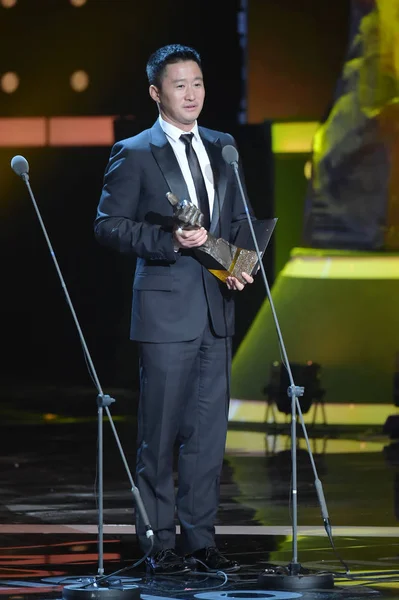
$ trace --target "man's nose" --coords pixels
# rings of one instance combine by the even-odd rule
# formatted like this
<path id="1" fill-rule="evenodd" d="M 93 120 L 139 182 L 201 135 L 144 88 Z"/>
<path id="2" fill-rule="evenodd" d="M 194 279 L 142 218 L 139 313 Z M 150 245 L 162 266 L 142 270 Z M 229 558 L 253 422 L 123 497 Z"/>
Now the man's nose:
<path id="1" fill-rule="evenodd" d="M 195 92 L 194 88 L 188 87 L 186 91 L 186 99 L 190 99 L 191 100 L 195 98 Z"/>

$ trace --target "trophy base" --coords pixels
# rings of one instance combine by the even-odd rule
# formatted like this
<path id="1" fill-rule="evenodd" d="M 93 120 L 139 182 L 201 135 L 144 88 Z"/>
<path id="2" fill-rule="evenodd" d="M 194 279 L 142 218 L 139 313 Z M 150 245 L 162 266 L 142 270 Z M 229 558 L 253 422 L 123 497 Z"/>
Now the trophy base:
<path id="1" fill-rule="evenodd" d="M 256 274 L 258 261 L 256 252 L 246 250 L 241 248 L 237 248 L 233 260 L 227 269 L 220 269 L 208 268 L 209 272 L 225 283 L 227 278 L 232 276 L 239 280 L 242 283 L 246 283 L 241 274 L 244 272 L 250 275 Z"/>
<path id="2" fill-rule="evenodd" d="M 230 271 L 224 270 L 208 269 L 211 274 L 212 274 L 223 282 L 225 283 L 228 277 L 232 275 L 228 272 Z"/>
<path id="3" fill-rule="evenodd" d="M 251 244 L 251 236 L 248 227 L 244 225 L 239 230 L 233 244 L 228 242 L 222 238 L 217 238 L 209 233 L 206 242 L 201 246 L 194 249 L 194 252 L 200 262 L 215 276 L 224 283 L 230 275 L 236 278 L 242 283 L 246 283 L 242 276 L 243 271 L 252 277 L 257 273 L 260 267 L 257 251 L 250 248 Z M 253 225 L 257 239 L 260 255 L 262 258 L 274 228 L 277 219 L 273 219 L 268 221 L 254 221 Z"/>

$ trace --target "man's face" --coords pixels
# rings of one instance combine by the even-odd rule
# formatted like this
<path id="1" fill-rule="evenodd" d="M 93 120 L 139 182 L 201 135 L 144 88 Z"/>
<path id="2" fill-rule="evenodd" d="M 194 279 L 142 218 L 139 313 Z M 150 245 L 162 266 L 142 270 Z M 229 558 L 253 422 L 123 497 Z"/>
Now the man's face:
<path id="1" fill-rule="evenodd" d="M 161 115 L 164 120 L 185 131 L 190 131 L 194 122 L 198 118 L 203 106 L 205 94 L 202 73 L 201 69 L 195 61 L 183 61 L 167 65 L 162 81 L 161 88 L 154 86 L 150 86 L 150 96 L 158 103 Z"/>

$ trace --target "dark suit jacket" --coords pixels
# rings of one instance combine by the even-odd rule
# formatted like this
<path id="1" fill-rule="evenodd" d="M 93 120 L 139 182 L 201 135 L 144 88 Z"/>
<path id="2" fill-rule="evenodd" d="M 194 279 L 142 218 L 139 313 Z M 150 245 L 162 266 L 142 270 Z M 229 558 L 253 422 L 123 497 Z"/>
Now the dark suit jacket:
<path id="1" fill-rule="evenodd" d="M 180 199 L 189 198 L 187 187 L 173 150 L 157 120 L 152 128 L 114 145 L 104 177 L 104 185 L 95 222 L 95 235 L 99 242 L 114 249 L 137 257 L 136 270 L 134 278 L 131 329 L 131 339 L 148 342 L 167 342 L 186 341 L 198 337 L 202 332 L 209 314 L 215 334 L 222 337 L 234 335 L 234 309 L 232 292 L 203 266 L 190 251 L 175 252 L 173 245 L 173 210 L 166 197 L 166 192 L 171 191 Z M 235 143 L 231 135 L 199 127 L 199 132 L 209 156 L 215 183 L 215 198 L 210 230 L 214 235 L 232 241 L 239 225 L 246 217 L 232 167 L 226 164 L 221 153 L 223 146 Z"/>

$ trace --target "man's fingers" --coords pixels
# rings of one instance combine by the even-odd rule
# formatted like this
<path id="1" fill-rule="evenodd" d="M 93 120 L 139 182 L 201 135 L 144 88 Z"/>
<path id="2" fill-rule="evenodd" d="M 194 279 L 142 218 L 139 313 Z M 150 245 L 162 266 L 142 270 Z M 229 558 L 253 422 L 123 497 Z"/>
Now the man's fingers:
<path id="1" fill-rule="evenodd" d="M 203 227 L 191 230 L 186 230 L 184 229 L 180 231 L 177 228 L 175 231 L 175 237 L 179 244 L 184 248 L 192 248 L 200 246 L 206 242 L 207 236 L 207 232 Z"/>
<path id="2" fill-rule="evenodd" d="M 233 277 L 227 277 L 226 282 L 228 289 L 233 290 L 241 291 L 244 287 L 244 284 L 240 282 L 237 278 Z"/>
<path id="3" fill-rule="evenodd" d="M 226 282 L 228 289 L 240 291 L 242 291 L 247 283 L 251 284 L 254 280 L 253 277 L 244 272 L 241 275 L 244 280 L 244 284 L 235 277 L 231 276 L 226 279 Z"/>
<path id="4" fill-rule="evenodd" d="M 244 280 L 248 283 L 253 283 L 254 280 L 252 276 L 251 276 L 245 272 L 242 272 L 242 276 Z"/>
<path id="5" fill-rule="evenodd" d="M 200 241 L 205 241 L 207 236 L 207 233 L 205 229 L 202 228 L 198 230 L 193 230 L 189 232 L 184 236 L 185 240 L 189 243 L 197 243 Z"/>
<path id="6" fill-rule="evenodd" d="M 205 231 L 204 228 L 187 229 L 183 229 L 179 228 L 181 232 L 180 235 L 181 235 L 183 239 L 193 239 L 204 231 Z"/>

